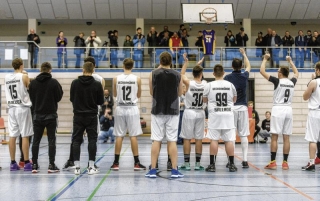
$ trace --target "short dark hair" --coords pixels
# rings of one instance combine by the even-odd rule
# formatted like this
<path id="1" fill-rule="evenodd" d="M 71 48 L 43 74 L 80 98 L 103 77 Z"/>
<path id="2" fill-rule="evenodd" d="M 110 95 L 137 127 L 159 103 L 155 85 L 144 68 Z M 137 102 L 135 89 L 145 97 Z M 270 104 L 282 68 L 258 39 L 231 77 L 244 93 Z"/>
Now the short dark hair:
<path id="1" fill-rule="evenodd" d="M 138 31 L 140 29 L 141 31 L 141 27 L 138 27 L 136 30 Z"/>
<path id="2" fill-rule="evenodd" d="M 180 30 L 181 28 L 182 27 L 186 26 L 184 24 L 180 24 Z"/>
<path id="3" fill-rule="evenodd" d="M 318 33 L 318 31 L 316 30 L 313 31 Z"/>
<path id="4" fill-rule="evenodd" d="M 320 70 L 320 61 L 316 63 L 315 66 L 316 69 Z"/>
<path id="5" fill-rule="evenodd" d="M 48 62 L 43 62 L 41 65 L 41 72 L 43 72 L 48 73 L 52 68 L 51 64 Z"/>
<path id="6" fill-rule="evenodd" d="M 248 101 L 248 106 L 250 104 L 254 104 L 254 102 L 252 101 Z"/>
<path id="7" fill-rule="evenodd" d="M 194 77 L 195 78 L 201 77 L 200 76 L 203 71 L 203 67 L 199 65 L 196 65 L 193 69 L 192 73 Z"/>
<path id="8" fill-rule="evenodd" d="M 87 73 L 91 73 L 92 75 L 94 68 L 94 66 L 92 62 L 85 62 L 83 66 L 84 71 Z"/>
<path id="9" fill-rule="evenodd" d="M 131 58 L 126 58 L 125 60 L 124 58 L 123 65 L 126 70 L 131 70 L 133 68 L 134 62 Z"/>
<path id="10" fill-rule="evenodd" d="M 242 67 L 242 60 L 237 58 L 234 58 L 232 62 L 232 66 L 234 70 L 240 70 Z"/>
<path id="11" fill-rule="evenodd" d="M 14 70 L 18 70 L 19 69 L 22 64 L 23 66 L 23 60 L 20 58 L 15 58 L 12 62 L 12 68 L 13 66 Z"/>
<path id="12" fill-rule="evenodd" d="M 222 77 L 224 73 L 224 69 L 222 65 L 221 64 L 217 64 L 215 65 L 213 70 L 216 77 Z"/>
<path id="13" fill-rule="evenodd" d="M 285 66 L 280 66 L 279 72 L 285 77 L 287 78 L 289 75 L 289 67 Z"/>
<path id="14" fill-rule="evenodd" d="M 265 114 L 269 113 L 271 116 L 271 112 L 270 111 L 266 111 Z"/>
<path id="15" fill-rule="evenodd" d="M 166 51 L 165 51 L 161 53 L 159 59 L 160 57 L 160 64 L 163 65 L 168 66 L 172 64 L 172 57 L 170 53 Z"/>
<path id="16" fill-rule="evenodd" d="M 86 62 L 90 62 L 93 63 L 94 67 L 95 65 L 95 58 L 91 56 L 89 56 L 84 59 L 85 64 Z"/>
<path id="17" fill-rule="evenodd" d="M 202 31 L 198 31 L 198 33 L 202 33 Z"/>
<path id="18" fill-rule="evenodd" d="M 307 30 L 307 32 L 311 32 L 311 30 Z"/>

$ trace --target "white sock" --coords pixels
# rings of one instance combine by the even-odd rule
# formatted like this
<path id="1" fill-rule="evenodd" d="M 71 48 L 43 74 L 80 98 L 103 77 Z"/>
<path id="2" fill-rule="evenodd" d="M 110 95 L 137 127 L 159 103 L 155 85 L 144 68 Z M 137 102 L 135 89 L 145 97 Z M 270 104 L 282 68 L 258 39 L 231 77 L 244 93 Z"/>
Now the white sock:
<path id="1" fill-rule="evenodd" d="M 89 163 L 89 167 L 94 168 L 94 161 L 91 161 L 90 159 Z"/>
<path id="2" fill-rule="evenodd" d="M 74 163 L 76 167 L 76 168 L 80 168 L 80 161 L 74 161 Z"/>
<path id="3" fill-rule="evenodd" d="M 248 138 L 246 137 L 240 137 L 241 141 L 241 144 L 243 156 L 243 161 L 247 161 L 248 149 Z"/>
<path id="4" fill-rule="evenodd" d="M 310 159 L 309 163 L 311 164 L 309 165 L 313 165 L 315 163 L 315 159 Z"/>

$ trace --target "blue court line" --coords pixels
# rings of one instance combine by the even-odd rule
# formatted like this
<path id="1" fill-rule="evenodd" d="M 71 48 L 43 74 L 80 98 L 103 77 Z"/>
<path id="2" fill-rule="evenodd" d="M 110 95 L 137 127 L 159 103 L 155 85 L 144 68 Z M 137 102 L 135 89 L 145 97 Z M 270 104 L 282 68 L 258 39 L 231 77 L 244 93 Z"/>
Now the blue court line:
<path id="1" fill-rule="evenodd" d="M 62 195 L 77 181 L 87 172 L 87 168 L 84 168 L 79 176 L 77 176 L 68 181 L 68 183 L 66 184 L 60 189 L 55 193 L 48 198 L 47 201 L 54 201 L 56 200 Z M 97 163 L 98 162 L 105 157 L 106 153 L 114 147 L 114 145 L 113 145 L 107 149 L 95 162 Z"/>

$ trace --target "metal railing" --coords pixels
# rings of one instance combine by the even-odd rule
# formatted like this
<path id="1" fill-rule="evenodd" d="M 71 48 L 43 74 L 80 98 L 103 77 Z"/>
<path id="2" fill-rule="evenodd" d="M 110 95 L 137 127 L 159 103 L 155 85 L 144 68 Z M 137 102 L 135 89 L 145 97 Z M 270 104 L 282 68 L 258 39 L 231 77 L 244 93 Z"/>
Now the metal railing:
<path id="1" fill-rule="evenodd" d="M 171 53 L 173 59 L 172 64 L 174 68 L 181 68 L 184 62 L 182 54 L 187 53 L 189 61 L 189 68 L 193 67 L 200 58 L 205 57 L 203 67 L 210 68 L 217 64 L 221 64 L 226 68 L 231 68 L 233 58 L 243 58 L 239 51 L 239 47 L 216 47 L 214 55 L 204 55 L 203 48 L 195 47 L 180 47 L 172 49 L 168 47 L 143 47 L 139 48 L 135 47 L 101 47 L 97 48 L 77 47 L 42 47 L 35 44 L 37 52 L 32 55 L 28 51 L 28 41 L 0 41 L 0 68 L 11 68 L 11 62 L 13 58 L 20 57 L 25 61 L 25 68 L 39 67 L 41 63 L 46 61 L 51 63 L 54 68 L 79 68 L 83 65 L 83 61 L 86 56 L 92 56 L 96 59 L 96 68 L 118 68 L 122 67 L 122 63 L 125 58 L 133 58 L 135 68 L 153 69 L 159 65 L 159 57 L 162 52 L 167 51 Z M 308 69 L 313 68 L 314 64 L 319 61 L 320 47 L 308 47 L 304 48 L 286 47 L 246 47 L 246 52 L 251 64 L 252 68 L 260 68 L 263 53 L 268 52 L 272 55 L 267 65 L 267 68 L 275 68 L 281 65 L 288 65 L 285 56 L 290 55 L 298 68 L 303 69 Z M 33 56 L 33 67 L 32 65 L 31 56 Z"/>

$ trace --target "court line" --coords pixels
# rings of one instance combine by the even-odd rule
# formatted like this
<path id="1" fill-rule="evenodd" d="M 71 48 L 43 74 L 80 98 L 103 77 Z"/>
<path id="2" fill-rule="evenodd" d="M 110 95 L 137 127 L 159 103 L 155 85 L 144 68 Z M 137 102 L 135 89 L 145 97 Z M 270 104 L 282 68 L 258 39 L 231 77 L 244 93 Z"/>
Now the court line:
<path id="1" fill-rule="evenodd" d="M 61 188 L 56 192 L 50 196 L 47 200 L 48 201 L 50 200 L 54 201 L 56 200 L 66 191 L 77 181 L 87 172 L 86 168 L 84 168 L 79 176 L 77 176 L 71 179 Z M 98 162 L 107 155 L 105 154 L 115 146 L 113 145 L 107 149 L 95 162 L 97 163 Z"/>
<path id="2" fill-rule="evenodd" d="M 277 177 L 273 175 L 270 175 L 270 173 L 263 170 L 259 168 L 252 163 L 248 162 L 248 164 L 256 170 L 264 174 L 277 181 L 281 183 L 290 189 L 301 195 L 310 200 L 314 200 L 315 199 L 311 197 L 305 193 L 292 186 L 288 183 L 284 181 L 283 181 Z M 237 155 L 234 155 L 238 160 L 242 161 L 242 158 Z M 220 146 L 219 147 L 219 148 L 225 150 L 225 149 Z"/>
<path id="3" fill-rule="evenodd" d="M 99 183 L 90 195 L 87 200 L 88 201 L 92 200 L 92 199 L 99 189 L 104 182 L 110 174 L 112 170 L 110 168 L 109 170 Z M 122 153 L 119 158 L 119 160 L 122 156 L 127 150 L 130 146 L 130 144 L 129 144 Z"/>

